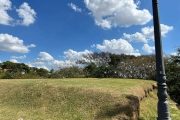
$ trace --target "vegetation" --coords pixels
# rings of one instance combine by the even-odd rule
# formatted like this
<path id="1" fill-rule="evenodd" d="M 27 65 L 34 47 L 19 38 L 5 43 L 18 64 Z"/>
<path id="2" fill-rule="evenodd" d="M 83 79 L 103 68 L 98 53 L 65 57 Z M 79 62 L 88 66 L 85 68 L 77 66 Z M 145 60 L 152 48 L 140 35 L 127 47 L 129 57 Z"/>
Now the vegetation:
<path id="1" fill-rule="evenodd" d="M 30 66 L 23 64 L 25 63 L 14 63 L 9 61 L 5 61 L 7 62 L 0 63 L 0 79 L 26 79 L 41 78 L 48 78 L 49 76 L 49 71 L 45 69 L 41 68 L 39 69 L 35 67 L 28 67 Z"/>
<path id="2" fill-rule="evenodd" d="M 166 72 L 168 80 L 167 79 L 168 93 L 170 95 L 171 99 L 178 103 L 179 105 L 180 103 L 180 49 L 179 47 L 177 56 L 171 56 L 171 58 L 170 63 L 169 61 L 166 65 Z"/>
<path id="3" fill-rule="evenodd" d="M 138 120 L 153 120 L 157 119 L 157 102 L 158 100 L 157 95 L 157 91 L 155 90 L 151 92 L 149 92 L 151 93 L 147 95 L 147 97 L 142 100 L 140 106 L 140 119 Z M 180 109 L 176 103 L 170 99 L 168 99 L 170 112 L 170 116 L 172 120 L 179 120 L 180 116 Z"/>

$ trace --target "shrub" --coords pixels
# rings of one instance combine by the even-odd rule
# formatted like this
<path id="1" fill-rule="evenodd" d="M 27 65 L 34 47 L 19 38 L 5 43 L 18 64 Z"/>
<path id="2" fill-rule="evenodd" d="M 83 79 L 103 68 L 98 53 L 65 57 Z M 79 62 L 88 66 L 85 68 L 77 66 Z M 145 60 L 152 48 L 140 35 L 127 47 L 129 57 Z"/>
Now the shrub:
<path id="1" fill-rule="evenodd" d="M 13 75 L 11 73 L 7 72 L 6 72 L 4 76 L 2 76 L 2 79 L 13 79 Z"/>
<path id="2" fill-rule="evenodd" d="M 178 103 L 179 105 L 180 103 L 180 66 L 174 63 L 169 63 L 171 64 L 167 64 L 166 67 L 167 84 L 168 88 L 168 93 L 171 99 Z"/>

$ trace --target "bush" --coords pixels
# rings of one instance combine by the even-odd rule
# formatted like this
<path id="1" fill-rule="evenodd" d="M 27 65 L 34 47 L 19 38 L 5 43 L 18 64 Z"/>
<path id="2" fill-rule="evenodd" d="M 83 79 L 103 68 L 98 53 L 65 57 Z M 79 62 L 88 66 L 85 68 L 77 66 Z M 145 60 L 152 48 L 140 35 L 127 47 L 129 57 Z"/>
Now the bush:
<path id="1" fill-rule="evenodd" d="M 171 99 L 178 103 L 179 105 L 180 103 L 180 66 L 174 63 L 169 63 L 171 64 L 167 64 L 166 67 L 167 84 L 168 88 L 168 93 Z"/>
<path id="2" fill-rule="evenodd" d="M 13 75 L 10 73 L 6 72 L 4 76 L 2 76 L 2 79 L 13 79 Z"/>

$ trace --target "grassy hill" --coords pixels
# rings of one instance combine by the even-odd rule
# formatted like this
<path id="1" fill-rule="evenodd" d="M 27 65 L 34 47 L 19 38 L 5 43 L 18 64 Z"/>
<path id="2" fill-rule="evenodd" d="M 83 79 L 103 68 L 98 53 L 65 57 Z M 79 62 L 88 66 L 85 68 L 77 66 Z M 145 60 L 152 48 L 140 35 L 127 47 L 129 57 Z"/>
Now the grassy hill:
<path id="1" fill-rule="evenodd" d="M 150 120 L 156 119 L 156 107 L 157 101 L 156 90 L 155 90 L 149 94 L 148 93 L 153 90 L 153 87 L 155 83 L 154 81 L 139 80 L 123 79 L 92 79 L 82 78 L 80 79 L 56 79 L 34 80 L 0 80 L 0 120 L 65 120 L 113 120 L 134 119 L 138 117 L 142 120 Z M 170 101 L 170 106 L 171 108 L 173 120 L 177 120 L 180 116 L 180 112 L 176 107 L 174 102 Z"/>

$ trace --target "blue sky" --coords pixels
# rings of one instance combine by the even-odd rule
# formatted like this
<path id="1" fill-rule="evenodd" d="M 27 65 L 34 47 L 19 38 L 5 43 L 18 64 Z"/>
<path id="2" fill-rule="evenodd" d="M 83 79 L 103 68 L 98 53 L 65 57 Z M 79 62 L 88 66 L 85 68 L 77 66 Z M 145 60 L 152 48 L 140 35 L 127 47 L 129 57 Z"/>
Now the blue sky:
<path id="1" fill-rule="evenodd" d="M 119 54 L 123 53 L 126 54 L 136 55 L 150 54 L 154 53 L 154 41 L 152 7 L 152 0 L 84 0 L 30 0 L 0 0 L 0 62 L 4 62 L 8 60 L 14 62 L 24 63 L 30 66 L 40 67 L 48 69 L 74 65 L 75 61 L 82 58 L 82 54 L 87 54 L 96 51 L 109 52 Z M 168 1 L 159 0 L 159 9 L 160 17 L 163 48 L 163 52 L 168 55 L 175 54 L 177 49 L 180 45 L 180 37 L 179 33 L 180 29 L 180 3 L 178 0 Z"/>

